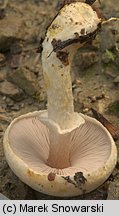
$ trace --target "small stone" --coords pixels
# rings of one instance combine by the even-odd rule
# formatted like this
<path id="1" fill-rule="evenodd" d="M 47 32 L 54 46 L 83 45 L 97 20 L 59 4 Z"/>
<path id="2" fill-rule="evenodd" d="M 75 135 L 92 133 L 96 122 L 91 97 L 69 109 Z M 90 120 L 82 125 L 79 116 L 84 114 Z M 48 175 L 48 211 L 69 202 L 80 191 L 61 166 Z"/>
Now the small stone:
<path id="1" fill-rule="evenodd" d="M 6 112 L 1 106 L 0 109 L 0 113 L 5 113 Z"/>
<path id="2" fill-rule="evenodd" d="M 84 108 L 83 111 L 83 113 L 87 113 L 89 110 L 89 108 Z"/>
<path id="3" fill-rule="evenodd" d="M 1 124 L 0 127 L 0 132 L 3 132 L 3 128 Z"/>
<path id="4" fill-rule="evenodd" d="M 4 81 L 4 74 L 0 72 L 0 82 Z"/>
<path id="5" fill-rule="evenodd" d="M 4 18 L 5 16 L 5 10 L 4 9 L 0 9 L 0 20 Z"/>
<path id="6" fill-rule="evenodd" d="M 15 111 L 19 111 L 20 109 L 19 105 L 17 104 L 15 104 L 12 108 L 11 106 L 11 110 Z"/>
<path id="7" fill-rule="evenodd" d="M 80 59 L 80 66 L 82 70 L 84 70 L 95 64 L 98 60 L 98 56 L 96 52 L 94 51 L 92 51 L 88 52 L 90 51 L 86 51 L 84 52 L 83 50 L 83 52 L 79 54 L 78 58 Z"/>
<path id="8" fill-rule="evenodd" d="M 76 84 L 78 85 L 82 84 L 81 80 L 77 79 L 76 80 Z"/>
<path id="9" fill-rule="evenodd" d="M 8 3 L 8 0 L 0 0 L 0 9 L 5 9 Z"/>
<path id="10" fill-rule="evenodd" d="M 114 185 L 117 187 L 119 187 L 119 182 Z"/>
<path id="11" fill-rule="evenodd" d="M 0 53 L 0 67 L 5 65 L 5 61 L 6 61 L 4 54 Z"/>
<path id="12" fill-rule="evenodd" d="M 113 81 L 115 85 L 119 87 L 119 76 L 118 76 L 113 80 L 115 81 Z"/>
<path id="13" fill-rule="evenodd" d="M 6 101 L 7 107 L 12 107 L 14 105 L 14 101 L 10 98 L 6 98 Z"/>
<path id="14" fill-rule="evenodd" d="M 10 67 L 13 69 L 17 69 L 19 67 L 20 63 L 20 55 L 19 54 L 15 54 L 13 55 L 12 56 L 12 57 L 10 61 Z"/>
<path id="15" fill-rule="evenodd" d="M 109 104 L 108 109 L 108 110 L 110 114 L 119 116 L 119 100 L 117 100 Z"/>
<path id="16" fill-rule="evenodd" d="M 113 78 L 117 77 L 116 76 L 115 72 L 114 74 L 114 69 L 111 67 L 107 67 L 105 71 L 105 74 L 110 77 Z"/>
<path id="17" fill-rule="evenodd" d="M 0 83 L 0 94 L 3 95 L 7 96 L 15 100 L 16 101 L 20 101 L 23 97 L 23 91 L 20 89 L 15 85 L 7 81 L 3 81 L 5 82 Z"/>
<path id="18" fill-rule="evenodd" d="M 39 92 L 40 87 L 35 75 L 27 69 L 23 67 L 24 68 L 19 68 L 13 71 L 11 71 L 11 74 L 10 72 L 7 78 L 8 80 L 9 81 L 15 84 L 25 91 L 28 95 L 31 95 L 29 96 L 36 94 L 34 93 Z"/>
<path id="19" fill-rule="evenodd" d="M 8 200 L 8 198 L 2 194 L 0 192 L 0 200 Z"/>
<path id="20" fill-rule="evenodd" d="M 21 54 L 20 53 L 22 52 L 22 48 L 21 44 L 16 42 L 17 43 L 15 43 L 10 47 L 10 51 L 11 55 Z"/>
<path id="21" fill-rule="evenodd" d="M 6 96 L 3 96 L 2 99 L 4 102 L 6 100 Z"/>
<path id="22" fill-rule="evenodd" d="M 1 51 L 5 51 L 9 49 L 14 42 L 19 40 L 23 38 L 22 37 L 24 33 L 23 28 L 24 30 L 24 26 L 22 18 L 16 16 L 16 18 L 14 15 L 10 15 L 8 16 L 7 16 L 3 19 L 1 20 L 0 25 L 0 49 Z M 19 30 L 23 29 L 22 30 L 22 31 Z"/>
<path id="23" fill-rule="evenodd" d="M 25 106 L 25 104 L 23 103 L 19 105 L 21 106 L 19 107 L 24 108 Z"/>
<path id="24" fill-rule="evenodd" d="M 0 121 L 4 123 L 9 123 L 10 121 L 10 119 L 6 116 L 2 114 L 2 116 L 0 113 Z"/>
<path id="25" fill-rule="evenodd" d="M 31 99 L 28 100 L 28 105 L 32 105 L 33 104 L 33 100 Z"/>

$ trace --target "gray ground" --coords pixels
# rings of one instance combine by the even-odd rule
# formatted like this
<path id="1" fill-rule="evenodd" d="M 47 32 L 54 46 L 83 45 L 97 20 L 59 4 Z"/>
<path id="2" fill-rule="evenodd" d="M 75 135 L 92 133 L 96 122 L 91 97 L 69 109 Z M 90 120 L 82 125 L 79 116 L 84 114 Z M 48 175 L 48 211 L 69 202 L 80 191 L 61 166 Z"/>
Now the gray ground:
<path id="1" fill-rule="evenodd" d="M 4 156 L 2 140 L 5 130 L 11 121 L 15 117 L 27 112 L 46 108 L 47 98 L 42 75 L 41 58 L 41 41 L 44 36 L 46 28 L 56 13 L 58 2 L 58 0 L 9 0 L 4 10 L 0 8 L 0 193 L 2 193 L 10 199 L 56 199 L 56 198 L 44 195 L 36 192 L 20 181 L 9 168 Z M 85 46 L 77 54 L 72 65 L 72 85 L 74 96 L 75 111 L 82 112 L 92 116 L 90 109 L 92 107 L 100 112 L 115 125 L 119 125 L 119 21 L 116 21 L 102 27 L 101 31 L 97 36 L 94 42 Z M 86 195 L 73 198 L 74 199 L 119 199 L 119 157 L 118 159 L 118 163 L 113 173 L 106 183 L 96 190 Z M 103 15 L 108 18 L 112 16 L 119 17 L 119 0 L 106 0 L 108 1 L 101 0 L 101 10 Z M 117 148 L 119 144 L 117 141 Z"/>

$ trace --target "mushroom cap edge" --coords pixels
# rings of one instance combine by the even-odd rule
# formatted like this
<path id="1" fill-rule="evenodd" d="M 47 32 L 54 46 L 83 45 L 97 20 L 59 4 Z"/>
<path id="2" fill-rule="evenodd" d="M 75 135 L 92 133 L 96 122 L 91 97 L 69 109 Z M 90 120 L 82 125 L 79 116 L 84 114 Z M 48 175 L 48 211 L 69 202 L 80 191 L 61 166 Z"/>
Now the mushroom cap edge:
<path id="1" fill-rule="evenodd" d="M 95 171 L 91 173 L 89 173 L 84 176 L 86 180 L 85 182 L 79 185 L 75 184 L 74 177 L 74 175 L 70 176 L 70 183 L 65 176 L 57 175 L 56 173 L 55 179 L 50 181 L 48 179 L 48 174 L 38 173 L 37 172 L 28 167 L 28 165 L 13 152 L 9 144 L 9 137 L 8 139 L 10 129 L 13 124 L 20 119 L 27 117 L 31 117 L 35 116 L 39 114 L 39 111 L 36 111 L 26 114 L 14 119 L 8 127 L 5 133 L 3 142 L 4 146 L 4 150 L 6 159 L 9 165 L 12 170 L 20 179 L 22 181 L 27 184 L 32 188 L 37 191 L 41 192 L 48 195 L 63 197 L 69 197 L 76 196 L 80 195 L 84 193 L 87 193 L 95 189 L 105 182 L 112 172 L 116 164 L 117 160 L 117 149 L 113 140 L 113 139 L 109 133 L 104 126 L 95 119 L 89 117 L 92 121 L 97 122 L 101 125 L 108 134 L 111 140 L 111 153 L 108 159 L 104 165 Z M 44 111 L 40 111 L 40 113 L 44 112 L 45 110 Z"/>

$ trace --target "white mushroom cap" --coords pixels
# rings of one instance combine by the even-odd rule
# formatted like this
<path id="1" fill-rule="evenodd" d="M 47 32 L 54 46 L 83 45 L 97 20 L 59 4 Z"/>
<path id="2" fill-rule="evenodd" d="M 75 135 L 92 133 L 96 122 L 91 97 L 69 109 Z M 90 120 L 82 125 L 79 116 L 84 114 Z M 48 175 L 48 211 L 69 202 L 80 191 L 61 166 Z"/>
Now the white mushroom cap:
<path id="1" fill-rule="evenodd" d="M 36 190 L 43 193 L 55 196 L 74 196 L 89 192 L 93 190 L 103 183 L 110 175 L 116 163 L 117 151 L 113 140 L 109 132 L 105 129 L 103 125 L 96 120 L 90 117 L 82 115 L 85 120 L 85 124 L 82 125 L 78 128 L 67 134 L 63 134 L 61 139 L 62 143 L 61 147 L 67 144 L 70 146 L 70 166 L 63 169 L 53 168 L 47 165 L 47 160 L 50 148 L 50 136 L 56 136 L 56 133 L 51 135 L 51 131 L 44 125 L 39 121 L 39 112 L 33 112 L 19 117 L 12 122 L 8 128 L 5 134 L 4 141 L 4 147 L 5 153 L 8 163 L 15 174 L 24 182 Z M 63 158 L 67 157 L 66 153 L 62 150 Z"/>

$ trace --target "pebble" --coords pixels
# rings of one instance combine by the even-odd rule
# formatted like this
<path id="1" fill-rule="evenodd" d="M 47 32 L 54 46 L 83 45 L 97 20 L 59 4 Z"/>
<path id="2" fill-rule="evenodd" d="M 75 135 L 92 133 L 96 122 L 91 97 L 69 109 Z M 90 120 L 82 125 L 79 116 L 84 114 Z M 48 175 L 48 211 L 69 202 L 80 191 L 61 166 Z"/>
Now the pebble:
<path id="1" fill-rule="evenodd" d="M 24 90 L 25 92 L 26 93 L 31 96 L 32 95 L 34 95 L 37 91 L 38 93 L 40 88 L 39 83 L 36 79 L 36 77 L 30 70 L 23 67 L 22 67 L 20 68 L 19 68 L 15 70 L 8 74 L 8 78 L 7 76 L 8 81 L 12 82 L 13 83 L 19 87 L 20 88 Z"/>
<path id="2" fill-rule="evenodd" d="M 118 76 L 113 80 L 115 81 L 113 81 L 115 85 L 119 87 L 119 76 Z"/>
<path id="3" fill-rule="evenodd" d="M 8 198 L 2 194 L 0 192 L 0 200 L 8 200 Z"/>
<path id="4" fill-rule="evenodd" d="M 89 108 L 84 108 L 83 111 L 83 113 L 87 113 L 89 110 Z"/>
<path id="5" fill-rule="evenodd" d="M 0 127 L 0 132 L 3 132 L 3 129 L 1 124 Z"/>
<path id="6" fill-rule="evenodd" d="M 3 18 L 0 23 L 0 50 L 4 51 L 8 50 L 11 46 L 12 43 L 21 39 L 24 33 L 23 29 L 24 29 L 23 19 L 17 16 L 15 16 L 10 13 L 8 17 L 7 15 L 4 20 Z M 20 29 L 22 29 L 22 34 L 20 30 Z"/>
<path id="7" fill-rule="evenodd" d="M 6 103 L 8 107 L 12 107 L 14 105 L 14 101 L 10 98 L 6 98 Z"/>
<path id="8" fill-rule="evenodd" d="M 17 104 L 16 104 L 10 108 L 12 109 L 10 110 L 15 111 L 19 111 L 20 109 L 19 105 Z"/>
<path id="9" fill-rule="evenodd" d="M 5 58 L 4 54 L 0 53 L 0 67 L 5 65 L 6 58 Z"/>
<path id="10" fill-rule="evenodd" d="M 119 187 L 119 182 L 114 185 L 117 187 Z"/>
<path id="11" fill-rule="evenodd" d="M 115 78 L 116 76 L 114 72 L 113 68 L 107 67 L 105 71 L 105 74 L 111 78 Z"/>
<path id="12" fill-rule="evenodd" d="M 24 108 L 25 106 L 25 104 L 23 103 L 19 105 L 21 106 L 19 107 Z"/>
<path id="13" fill-rule="evenodd" d="M 23 91 L 17 87 L 17 86 L 12 83 L 5 80 L 4 82 L 0 83 L 0 94 L 3 95 L 4 95 L 3 98 L 3 100 L 6 100 L 6 96 L 11 98 L 16 101 L 19 101 L 23 99 Z"/>
<path id="14" fill-rule="evenodd" d="M 5 9 L 8 3 L 8 0 L 0 0 L 0 9 Z"/>

